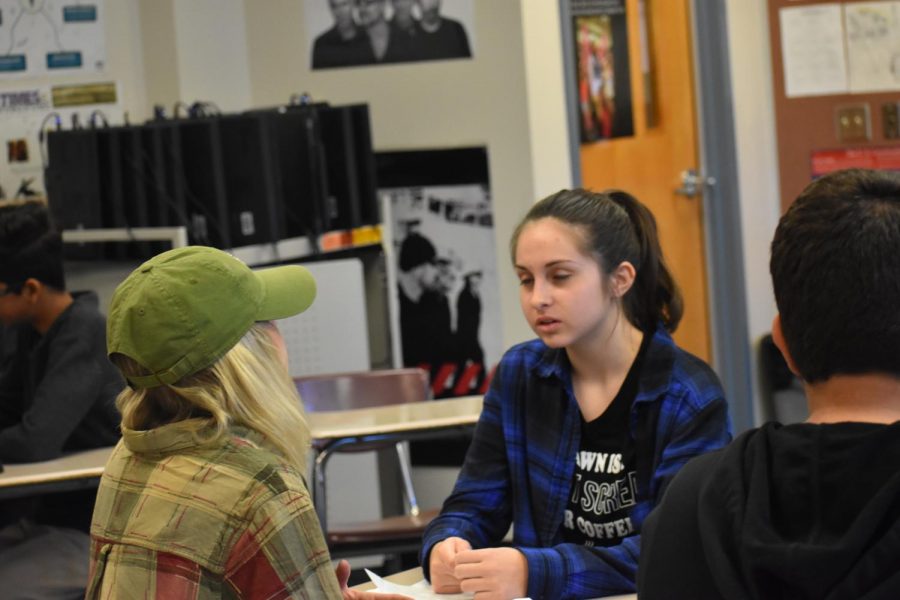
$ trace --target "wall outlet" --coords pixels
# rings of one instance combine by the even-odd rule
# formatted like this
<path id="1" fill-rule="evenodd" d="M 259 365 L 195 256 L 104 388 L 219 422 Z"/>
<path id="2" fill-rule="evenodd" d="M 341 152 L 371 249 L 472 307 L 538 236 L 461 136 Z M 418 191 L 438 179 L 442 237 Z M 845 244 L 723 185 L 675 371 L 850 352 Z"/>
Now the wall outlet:
<path id="1" fill-rule="evenodd" d="M 835 111 L 837 139 L 842 142 L 854 142 L 869 141 L 871 138 L 871 122 L 869 108 L 869 104 L 857 104 L 837 107 Z"/>
<path id="2" fill-rule="evenodd" d="M 900 138 L 900 102 L 887 102 L 882 105 L 883 134 L 886 139 L 896 139 Z"/>

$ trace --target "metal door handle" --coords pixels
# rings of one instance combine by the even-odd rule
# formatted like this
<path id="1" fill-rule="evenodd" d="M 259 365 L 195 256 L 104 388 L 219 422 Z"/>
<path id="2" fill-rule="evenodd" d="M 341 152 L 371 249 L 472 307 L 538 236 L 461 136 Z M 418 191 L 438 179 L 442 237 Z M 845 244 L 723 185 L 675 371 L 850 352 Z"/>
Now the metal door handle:
<path id="1" fill-rule="evenodd" d="M 695 197 L 701 193 L 703 187 L 710 187 L 716 185 L 716 179 L 713 177 L 705 177 L 699 173 L 696 169 L 689 169 L 681 172 L 681 186 L 675 189 L 676 194 L 691 198 Z"/>

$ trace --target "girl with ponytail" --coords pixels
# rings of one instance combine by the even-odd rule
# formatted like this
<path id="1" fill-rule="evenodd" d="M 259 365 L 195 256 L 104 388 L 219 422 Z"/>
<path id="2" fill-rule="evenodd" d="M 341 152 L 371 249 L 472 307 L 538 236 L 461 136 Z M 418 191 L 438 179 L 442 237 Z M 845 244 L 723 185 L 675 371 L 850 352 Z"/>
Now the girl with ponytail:
<path id="1" fill-rule="evenodd" d="M 494 376 L 474 438 L 452 494 L 425 533 L 421 560 L 436 592 L 482 592 L 484 597 L 585 598 L 634 592 L 642 523 L 678 470 L 692 457 L 724 445 L 732 438 L 727 407 L 718 379 L 706 363 L 677 347 L 670 336 L 682 318 L 682 297 L 662 257 L 655 220 L 649 210 L 630 194 L 616 190 L 599 193 L 579 189 L 559 191 L 534 205 L 513 233 L 510 250 L 519 281 L 522 312 L 538 338 L 509 349 Z M 511 547 L 500 545 L 511 524 L 513 535 Z"/>

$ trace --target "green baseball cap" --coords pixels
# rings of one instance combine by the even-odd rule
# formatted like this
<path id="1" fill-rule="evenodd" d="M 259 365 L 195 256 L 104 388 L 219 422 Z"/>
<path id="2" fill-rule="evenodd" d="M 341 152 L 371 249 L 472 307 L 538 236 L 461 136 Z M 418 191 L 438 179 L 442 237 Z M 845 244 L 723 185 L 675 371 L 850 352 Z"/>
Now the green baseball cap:
<path id="1" fill-rule="evenodd" d="M 316 295 L 315 280 L 307 269 L 298 265 L 287 265 L 254 271 L 238 259 L 218 249 L 199 246 L 190 246 L 164 252 L 142 264 L 118 286 L 112 298 L 107 321 L 107 349 L 110 356 L 117 353 L 127 356 L 148 370 L 149 376 L 126 376 L 133 388 L 150 388 L 165 384 L 172 384 L 213 364 L 235 346 L 255 322 L 280 319 L 301 313 L 311 305 Z"/>

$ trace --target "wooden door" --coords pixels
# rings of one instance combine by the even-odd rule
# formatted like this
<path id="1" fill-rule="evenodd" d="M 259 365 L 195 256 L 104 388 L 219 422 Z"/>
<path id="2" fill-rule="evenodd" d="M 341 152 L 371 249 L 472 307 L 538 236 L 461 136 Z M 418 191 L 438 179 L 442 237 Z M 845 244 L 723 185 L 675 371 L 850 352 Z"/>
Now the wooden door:
<path id="1" fill-rule="evenodd" d="M 646 91 L 641 64 L 640 24 L 638 0 L 627 0 L 628 38 L 635 135 L 582 145 L 580 154 L 583 186 L 597 191 L 609 188 L 620 188 L 634 195 L 649 207 L 657 219 L 664 255 L 684 295 L 685 306 L 684 317 L 674 337 L 680 346 L 709 362 L 711 356 L 701 195 L 691 198 L 674 193 L 681 184 L 681 172 L 699 168 L 689 0 L 646 0 L 652 78 L 655 86 L 656 123 L 648 128 L 645 106 Z"/>

